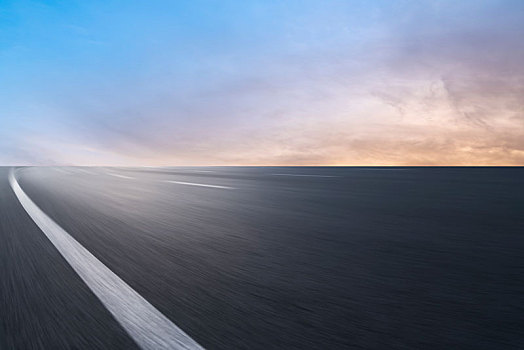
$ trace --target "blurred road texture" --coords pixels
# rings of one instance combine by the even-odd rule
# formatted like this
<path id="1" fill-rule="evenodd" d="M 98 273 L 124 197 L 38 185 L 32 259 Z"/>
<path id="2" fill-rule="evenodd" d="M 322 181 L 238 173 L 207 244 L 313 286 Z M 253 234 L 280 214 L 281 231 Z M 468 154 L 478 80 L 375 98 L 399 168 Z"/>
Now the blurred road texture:
<path id="1" fill-rule="evenodd" d="M 524 168 L 403 168 L 219 167 L 111 168 L 95 167 L 33 167 L 16 169 L 16 178 L 22 190 L 36 206 L 134 292 L 205 349 L 520 349 L 524 341 Z M 139 349 L 138 341 L 82 278 L 23 208 L 9 181 L 10 168 L 0 168 L 0 349 Z M 129 304 L 127 310 L 135 313 L 136 304 Z"/>

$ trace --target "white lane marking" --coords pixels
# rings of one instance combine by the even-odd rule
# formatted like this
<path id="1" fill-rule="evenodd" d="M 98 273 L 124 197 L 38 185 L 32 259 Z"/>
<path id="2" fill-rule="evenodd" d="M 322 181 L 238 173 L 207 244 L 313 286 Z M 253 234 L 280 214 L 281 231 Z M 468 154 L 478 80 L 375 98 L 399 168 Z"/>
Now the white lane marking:
<path id="1" fill-rule="evenodd" d="M 28 214 L 58 250 L 65 259 L 139 346 L 143 349 L 203 349 L 200 345 L 153 306 L 107 267 L 41 210 L 26 194 L 20 186 L 12 169 L 9 175 L 9 181 L 13 190 L 21 204 Z"/>
<path id="2" fill-rule="evenodd" d="M 110 175 L 116 177 L 128 179 L 136 179 L 133 177 L 131 177 L 117 174 L 108 172 L 105 174 Z"/>
<path id="3" fill-rule="evenodd" d="M 357 168 L 354 168 L 350 170 L 363 171 L 403 171 L 408 169 L 402 169 L 390 168 L 392 169 L 384 168 L 365 168 L 361 169 Z"/>
<path id="4" fill-rule="evenodd" d="M 270 175 L 277 176 L 289 176 L 306 177 L 327 177 L 331 178 L 333 177 L 337 177 L 339 176 L 329 175 L 318 175 L 300 174 L 272 174 Z"/>
<path id="5" fill-rule="evenodd" d="M 91 175 L 99 175 L 97 174 L 92 172 L 84 169 L 77 168 L 76 170 L 83 173 Z"/>
<path id="6" fill-rule="evenodd" d="M 202 184 L 198 183 L 194 183 L 177 181 L 167 180 L 168 181 L 164 181 L 164 182 L 177 184 L 193 186 L 207 187 L 211 188 L 230 189 L 234 189 L 233 187 L 216 185 Z"/>

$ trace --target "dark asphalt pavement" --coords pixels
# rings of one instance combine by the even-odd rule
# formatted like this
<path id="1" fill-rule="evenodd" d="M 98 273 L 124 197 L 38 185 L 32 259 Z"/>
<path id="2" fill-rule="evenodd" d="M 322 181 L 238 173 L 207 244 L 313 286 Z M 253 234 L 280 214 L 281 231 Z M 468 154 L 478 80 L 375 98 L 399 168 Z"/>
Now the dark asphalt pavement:
<path id="1" fill-rule="evenodd" d="M 124 281 L 206 349 L 521 349 L 524 341 L 524 168 L 334 168 L 294 167 L 120 168 L 33 167 L 18 169 L 18 180 L 25 193 L 49 216 Z M 0 168 L 0 349 L 132 349 L 138 347 L 73 270 L 22 208 L 7 182 L 9 168 Z"/>

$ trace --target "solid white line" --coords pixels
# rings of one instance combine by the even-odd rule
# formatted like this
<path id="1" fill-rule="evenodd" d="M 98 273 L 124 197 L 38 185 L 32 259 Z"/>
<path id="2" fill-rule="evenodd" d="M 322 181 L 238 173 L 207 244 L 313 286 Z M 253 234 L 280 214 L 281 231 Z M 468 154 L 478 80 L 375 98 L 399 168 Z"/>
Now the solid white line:
<path id="1" fill-rule="evenodd" d="M 193 186 L 207 187 L 211 188 L 230 189 L 235 189 L 232 187 L 216 185 L 214 185 L 195 183 L 185 182 L 166 180 L 168 181 L 164 181 L 164 182 L 177 184 Z"/>
<path id="2" fill-rule="evenodd" d="M 133 177 L 131 177 L 117 174 L 113 173 L 109 173 L 109 172 L 105 174 L 110 175 L 116 177 L 128 179 L 136 179 Z"/>
<path id="3" fill-rule="evenodd" d="M 173 323 L 93 255 L 42 211 L 26 194 L 19 184 L 12 169 L 9 175 L 9 181 L 13 190 L 24 209 L 82 279 L 139 346 L 143 349 L 203 349 L 199 344 Z"/>
<path id="4" fill-rule="evenodd" d="M 272 174 L 270 175 L 277 176 L 290 176 L 307 177 L 330 177 L 330 178 L 334 177 L 338 177 L 339 176 L 329 175 L 317 175 L 299 174 Z"/>

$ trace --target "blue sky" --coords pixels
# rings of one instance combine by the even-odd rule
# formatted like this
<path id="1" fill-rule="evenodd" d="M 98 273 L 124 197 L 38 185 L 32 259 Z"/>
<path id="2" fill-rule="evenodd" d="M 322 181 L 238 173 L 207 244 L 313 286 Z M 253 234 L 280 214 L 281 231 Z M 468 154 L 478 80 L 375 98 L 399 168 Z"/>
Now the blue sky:
<path id="1" fill-rule="evenodd" d="M 503 164 L 524 165 L 524 1 L 470 1 L 196 1 L 0 1 L 0 164 L 161 165 L 426 165 Z"/>

